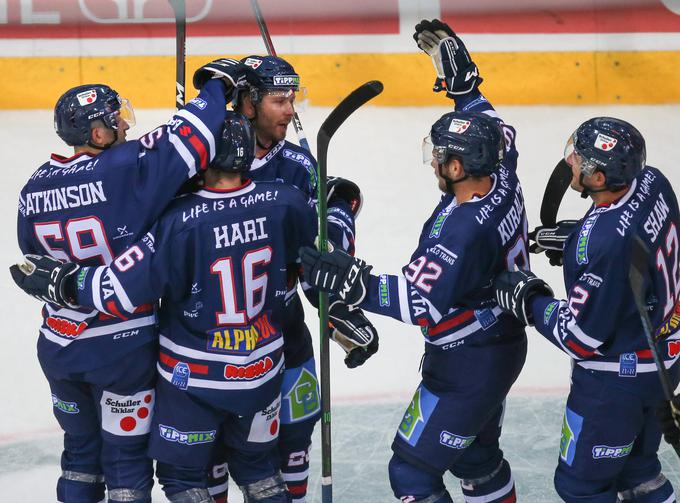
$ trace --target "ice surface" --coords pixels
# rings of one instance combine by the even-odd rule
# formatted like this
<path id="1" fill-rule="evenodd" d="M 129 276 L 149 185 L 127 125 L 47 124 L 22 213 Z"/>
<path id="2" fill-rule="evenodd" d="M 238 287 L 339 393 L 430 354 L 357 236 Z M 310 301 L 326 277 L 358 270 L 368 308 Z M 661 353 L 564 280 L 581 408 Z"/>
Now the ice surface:
<path id="1" fill-rule="evenodd" d="M 396 273 L 406 263 L 416 243 L 420 228 L 439 198 L 432 170 L 421 165 L 421 141 L 431 125 L 448 108 L 365 108 L 353 115 L 331 141 L 328 172 L 358 181 L 366 200 L 357 225 L 357 255 L 374 266 L 374 272 Z M 389 319 L 371 316 L 381 335 L 380 352 L 363 367 L 349 372 L 342 363 L 342 350 L 331 347 L 332 362 L 334 487 L 337 501 L 391 501 L 386 467 L 390 443 L 405 407 L 419 381 L 418 366 L 423 345 L 419 330 Z M 34 503 L 54 500 L 54 485 L 59 472 L 60 433 L 52 414 L 50 393 L 34 354 L 40 303 L 20 293 L 7 273 L 0 275 L 0 288 L 5 296 L 0 311 L 4 324 L 0 365 L 0 402 L 4 411 L 0 417 L 0 501 Z M 679 149 L 680 141 L 680 105 L 656 106 L 560 107 L 498 107 L 506 122 L 518 128 L 519 168 L 531 226 L 537 223 L 543 188 L 563 150 L 565 141 L 580 122 L 595 115 L 610 115 L 626 119 L 638 126 L 647 139 L 648 163 L 659 168 L 669 177 L 676 191 L 680 191 Z M 509 398 L 502 446 L 513 466 L 521 500 L 531 502 L 558 501 L 552 490 L 552 472 L 557 456 L 563 404 L 568 389 L 569 359 L 531 330 L 527 363 Z M 15 236 L 17 193 L 31 174 L 53 152 L 71 155 L 52 130 L 52 111 L 1 111 L 3 147 L 0 156 L 4 179 L 0 201 L 0 222 L 5 233 L 0 250 L 0 264 L 7 266 L 20 258 Z M 129 136 L 138 136 L 171 117 L 171 110 L 137 110 L 138 124 Z M 564 295 L 560 269 L 549 267 L 543 257 L 533 258 L 532 269 L 551 284 L 558 295 Z M 330 110 L 326 108 L 309 108 L 300 114 L 313 147 L 317 129 Z M 573 193 L 566 194 L 560 217 L 580 217 L 588 205 Z M 680 488 L 680 464 L 666 448 L 662 460 L 666 474 Z M 320 501 L 318 452 L 313 451 L 309 501 Z M 314 331 L 315 316 L 308 311 L 308 319 Z M 237 490 L 230 501 L 238 501 Z"/>

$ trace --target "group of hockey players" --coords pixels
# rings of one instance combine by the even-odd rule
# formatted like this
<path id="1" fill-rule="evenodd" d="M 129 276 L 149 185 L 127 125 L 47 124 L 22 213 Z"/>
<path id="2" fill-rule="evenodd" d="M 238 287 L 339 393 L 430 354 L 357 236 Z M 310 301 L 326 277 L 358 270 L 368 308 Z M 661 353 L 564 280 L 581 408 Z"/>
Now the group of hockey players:
<path id="1" fill-rule="evenodd" d="M 423 143 L 424 163 L 432 168 L 442 196 L 421 231 L 418 245 L 401 275 L 371 274 L 372 268 L 354 255 L 354 224 L 363 200 L 357 184 L 341 178 L 328 178 L 330 253 L 315 250 L 317 165 L 309 152 L 285 140 L 300 77 L 283 58 L 252 56 L 240 60 L 218 59 L 198 69 L 193 80 L 199 94 L 165 124 L 133 142 L 124 140 L 135 119 L 129 102 L 105 85 L 85 85 L 67 91 L 55 106 L 56 133 L 76 151 L 71 159 L 55 155 L 34 173 L 19 196 L 18 238 L 25 262 L 10 269 L 21 289 L 45 301 L 38 345 L 39 360 L 50 385 L 55 416 L 64 431 L 62 473 L 57 485 L 57 501 L 73 503 L 114 502 L 150 502 L 154 472 L 170 502 L 225 502 L 228 472 L 250 502 L 305 501 L 311 435 L 319 417 L 320 403 L 310 332 L 305 325 L 298 283 L 313 304 L 318 291 L 329 292 L 333 337 L 343 342 L 348 367 L 362 365 L 378 348 L 377 333 L 362 310 L 420 326 L 425 340 L 422 379 L 395 435 L 388 470 L 394 496 L 406 503 L 451 503 L 442 477 L 447 470 L 459 479 L 466 502 L 509 503 L 517 500 L 511 468 L 499 445 L 507 394 L 523 368 L 527 349 L 525 326 L 532 326 L 574 361 L 554 484 L 564 502 L 674 502 L 673 486 L 662 474 L 657 454 L 663 432 L 672 444 L 680 440 L 680 399 L 666 402 L 627 275 L 635 238 L 649 247 L 645 297 L 648 316 L 664 337 L 659 349 L 673 387 L 679 383 L 680 211 L 671 185 L 660 171 L 645 164 L 645 140 L 635 127 L 620 119 L 597 117 L 582 123 L 569 139 L 563 156 L 572 170 L 571 188 L 594 202 L 583 218 L 529 229 L 517 168 L 516 131 L 504 123 L 479 89 L 482 79 L 462 40 L 444 22 L 436 20 L 419 22 L 413 39 L 432 58 L 437 74 L 434 89 L 453 99 L 456 108 L 435 121 Z M 546 254 L 553 265 L 563 266 L 567 300 L 555 299 L 551 288 L 529 270 L 529 252 Z"/>

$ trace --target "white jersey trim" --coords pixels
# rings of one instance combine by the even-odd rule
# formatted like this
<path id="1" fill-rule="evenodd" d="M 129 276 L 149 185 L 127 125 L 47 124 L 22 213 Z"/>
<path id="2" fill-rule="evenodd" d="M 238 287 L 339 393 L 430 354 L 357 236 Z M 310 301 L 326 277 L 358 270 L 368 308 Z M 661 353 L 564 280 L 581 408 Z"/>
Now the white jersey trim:
<path id="1" fill-rule="evenodd" d="M 210 131 L 199 117 L 190 112 L 186 109 L 182 109 L 176 113 L 176 115 L 184 118 L 198 129 L 201 134 L 206 138 L 209 146 L 209 161 L 213 160 L 216 154 L 215 138 L 212 132 Z"/>
<path id="2" fill-rule="evenodd" d="M 161 334 L 159 336 L 160 346 L 178 355 L 182 355 L 196 360 L 200 360 L 223 363 L 228 363 L 240 365 L 246 364 L 259 359 L 270 354 L 274 351 L 282 347 L 284 342 L 282 336 L 275 341 L 257 349 L 249 354 L 244 356 L 222 354 L 210 353 L 186 347 L 178 344 Z"/>
<path id="3" fill-rule="evenodd" d="M 230 381 L 217 381 L 205 379 L 199 379 L 190 377 L 188 380 L 188 387 L 227 390 L 237 390 L 235 391 L 257 388 L 264 384 L 280 373 L 280 371 L 283 367 L 284 363 L 283 355 L 277 365 L 263 376 L 259 378 L 249 381 L 238 380 Z M 160 375 L 169 382 L 172 382 L 172 378 L 173 374 L 163 369 L 159 363 L 157 363 L 157 369 Z"/>
<path id="4" fill-rule="evenodd" d="M 514 484 L 514 480 L 511 474 L 510 480 L 505 486 L 498 490 L 483 496 L 475 496 L 465 495 L 465 503 L 486 503 L 490 502 L 495 501 L 510 493 Z"/>
<path id="5" fill-rule="evenodd" d="M 173 133 L 169 133 L 169 140 L 173 145 L 186 164 L 188 169 L 188 174 L 189 178 L 193 177 L 197 172 L 195 160 L 193 156 L 189 151 L 180 138 Z"/>
<path id="6" fill-rule="evenodd" d="M 603 371 L 616 372 L 618 373 L 620 369 L 620 362 L 614 362 L 584 361 L 577 361 L 576 364 L 586 369 Z M 657 367 L 656 363 L 637 363 L 636 370 L 639 373 L 657 372 Z M 665 360 L 664 363 L 665 368 L 668 369 L 677 362 L 680 355 L 670 360 Z"/>
<path id="7" fill-rule="evenodd" d="M 426 342 L 433 345 L 440 346 L 456 341 L 482 329 L 481 323 L 477 320 L 476 321 L 442 338 L 433 341 L 426 338 Z M 501 307 L 497 306 L 490 311 L 497 317 L 502 313 Z"/>
<path id="8" fill-rule="evenodd" d="M 240 196 L 245 194 L 255 189 L 256 185 L 252 180 L 248 185 L 236 191 L 230 192 L 216 192 L 205 190 L 200 190 L 196 192 L 196 195 L 206 198 L 211 199 L 219 199 L 230 198 Z"/>
<path id="9" fill-rule="evenodd" d="M 57 316 L 66 318 L 72 321 L 79 321 L 79 322 L 87 320 L 91 318 L 99 312 L 95 308 L 87 312 L 83 312 L 67 308 L 54 309 L 51 304 L 46 303 L 45 306 L 47 311 L 50 316 Z"/>
<path id="10" fill-rule="evenodd" d="M 400 315 L 403 321 L 409 324 L 413 324 L 413 321 L 411 317 L 409 305 L 408 303 L 409 287 L 410 286 L 405 277 L 399 275 L 397 278 L 398 293 L 399 299 Z"/>
<path id="11" fill-rule="evenodd" d="M 124 321 L 110 325 L 86 329 L 79 335 L 71 339 L 66 339 L 55 334 L 48 328 L 41 327 L 40 332 L 44 335 L 46 339 L 59 345 L 65 347 L 74 342 L 86 339 L 111 335 L 132 329 L 153 325 L 156 323 L 156 316 L 154 315 L 132 320 Z"/>

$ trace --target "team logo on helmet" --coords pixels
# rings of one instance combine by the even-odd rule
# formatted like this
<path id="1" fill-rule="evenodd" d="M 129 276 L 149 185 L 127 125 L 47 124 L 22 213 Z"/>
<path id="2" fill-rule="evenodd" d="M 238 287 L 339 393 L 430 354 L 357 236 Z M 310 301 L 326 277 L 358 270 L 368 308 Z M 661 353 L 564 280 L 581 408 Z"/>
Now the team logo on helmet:
<path id="1" fill-rule="evenodd" d="M 467 130 L 470 125 L 470 121 L 461 119 L 457 119 L 453 118 L 449 126 L 449 131 L 454 133 L 461 134 Z"/>
<path id="2" fill-rule="evenodd" d="M 249 57 L 244 62 L 245 65 L 250 67 L 254 69 L 256 69 L 262 64 L 262 60 L 257 58 L 253 58 Z"/>
<path id="3" fill-rule="evenodd" d="M 603 134 L 599 133 L 595 141 L 594 146 L 599 149 L 603 151 L 608 151 L 614 148 L 617 143 L 617 139 L 611 137 Z"/>
<path id="4" fill-rule="evenodd" d="M 85 91 L 77 94 L 77 100 L 81 106 L 85 106 L 90 104 L 94 102 L 97 98 L 97 91 L 94 89 L 90 89 L 92 90 Z"/>

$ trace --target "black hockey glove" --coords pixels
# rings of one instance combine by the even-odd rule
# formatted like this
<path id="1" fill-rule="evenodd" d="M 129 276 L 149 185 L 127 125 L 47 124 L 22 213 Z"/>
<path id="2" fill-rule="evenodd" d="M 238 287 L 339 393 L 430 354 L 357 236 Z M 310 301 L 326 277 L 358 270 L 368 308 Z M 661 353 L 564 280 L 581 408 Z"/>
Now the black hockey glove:
<path id="1" fill-rule="evenodd" d="M 671 401 L 664 401 L 657 409 L 657 415 L 665 441 L 672 445 L 680 444 L 680 395 L 675 395 Z"/>
<path id="2" fill-rule="evenodd" d="M 226 94 L 228 99 L 231 99 L 233 92 L 246 86 L 246 66 L 239 61 L 231 58 L 220 58 L 204 65 L 195 72 L 193 78 L 193 84 L 196 89 L 200 90 L 207 81 L 214 78 L 222 78 L 227 86 Z"/>
<path id="3" fill-rule="evenodd" d="M 494 279 L 493 286 L 495 293 L 496 299 L 501 309 L 513 315 L 526 325 L 533 326 L 533 317 L 531 313 L 531 298 L 535 295 L 553 296 L 553 292 L 549 285 L 529 271 L 515 270 L 517 271 L 503 271 Z"/>
<path id="4" fill-rule="evenodd" d="M 327 178 L 327 201 L 330 206 L 332 198 L 338 198 L 348 203 L 355 218 L 357 217 L 363 204 L 363 197 L 357 184 L 345 178 L 331 176 Z"/>
<path id="5" fill-rule="evenodd" d="M 413 37 L 419 48 L 431 57 L 437 73 L 437 78 L 433 87 L 434 92 L 446 91 L 447 97 L 454 98 L 469 93 L 478 87 L 484 81 L 479 75 L 478 69 L 461 39 L 457 36 L 449 26 L 437 19 L 430 21 L 424 20 L 416 25 Z"/>
<path id="6" fill-rule="evenodd" d="M 24 263 L 10 266 L 10 272 L 15 283 L 25 292 L 41 301 L 56 304 L 64 307 L 75 308 L 80 307 L 75 304 L 75 275 L 81 267 L 77 264 L 69 262 L 63 262 L 49 256 L 26 254 L 24 258 Z"/>
<path id="7" fill-rule="evenodd" d="M 378 334 L 375 328 L 360 309 L 348 306 L 340 301 L 334 301 L 329 308 L 329 316 L 331 324 L 331 332 L 330 337 L 344 349 L 347 354 L 344 361 L 348 368 L 354 368 L 360 366 L 369 358 L 378 351 Z"/>
<path id="8" fill-rule="evenodd" d="M 338 249 L 331 252 L 322 254 L 313 247 L 302 247 L 299 252 L 302 264 L 305 282 L 316 289 L 336 295 L 346 304 L 353 307 L 361 303 L 366 294 L 366 287 L 371 268 L 363 260 L 353 257 L 343 251 Z"/>
<path id="9" fill-rule="evenodd" d="M 539 226 L 529 233 L 529 239 L 530 245 L 529 249 L 530 253 L 539 254 L 545 252 L 551 266 L 562 266 L 563 262 L 563 252 L 564 244 L 567 238 L 573 231 L 580 221 L 575 220 L 563 220 L 558 222 L 553 226 Z"/>

